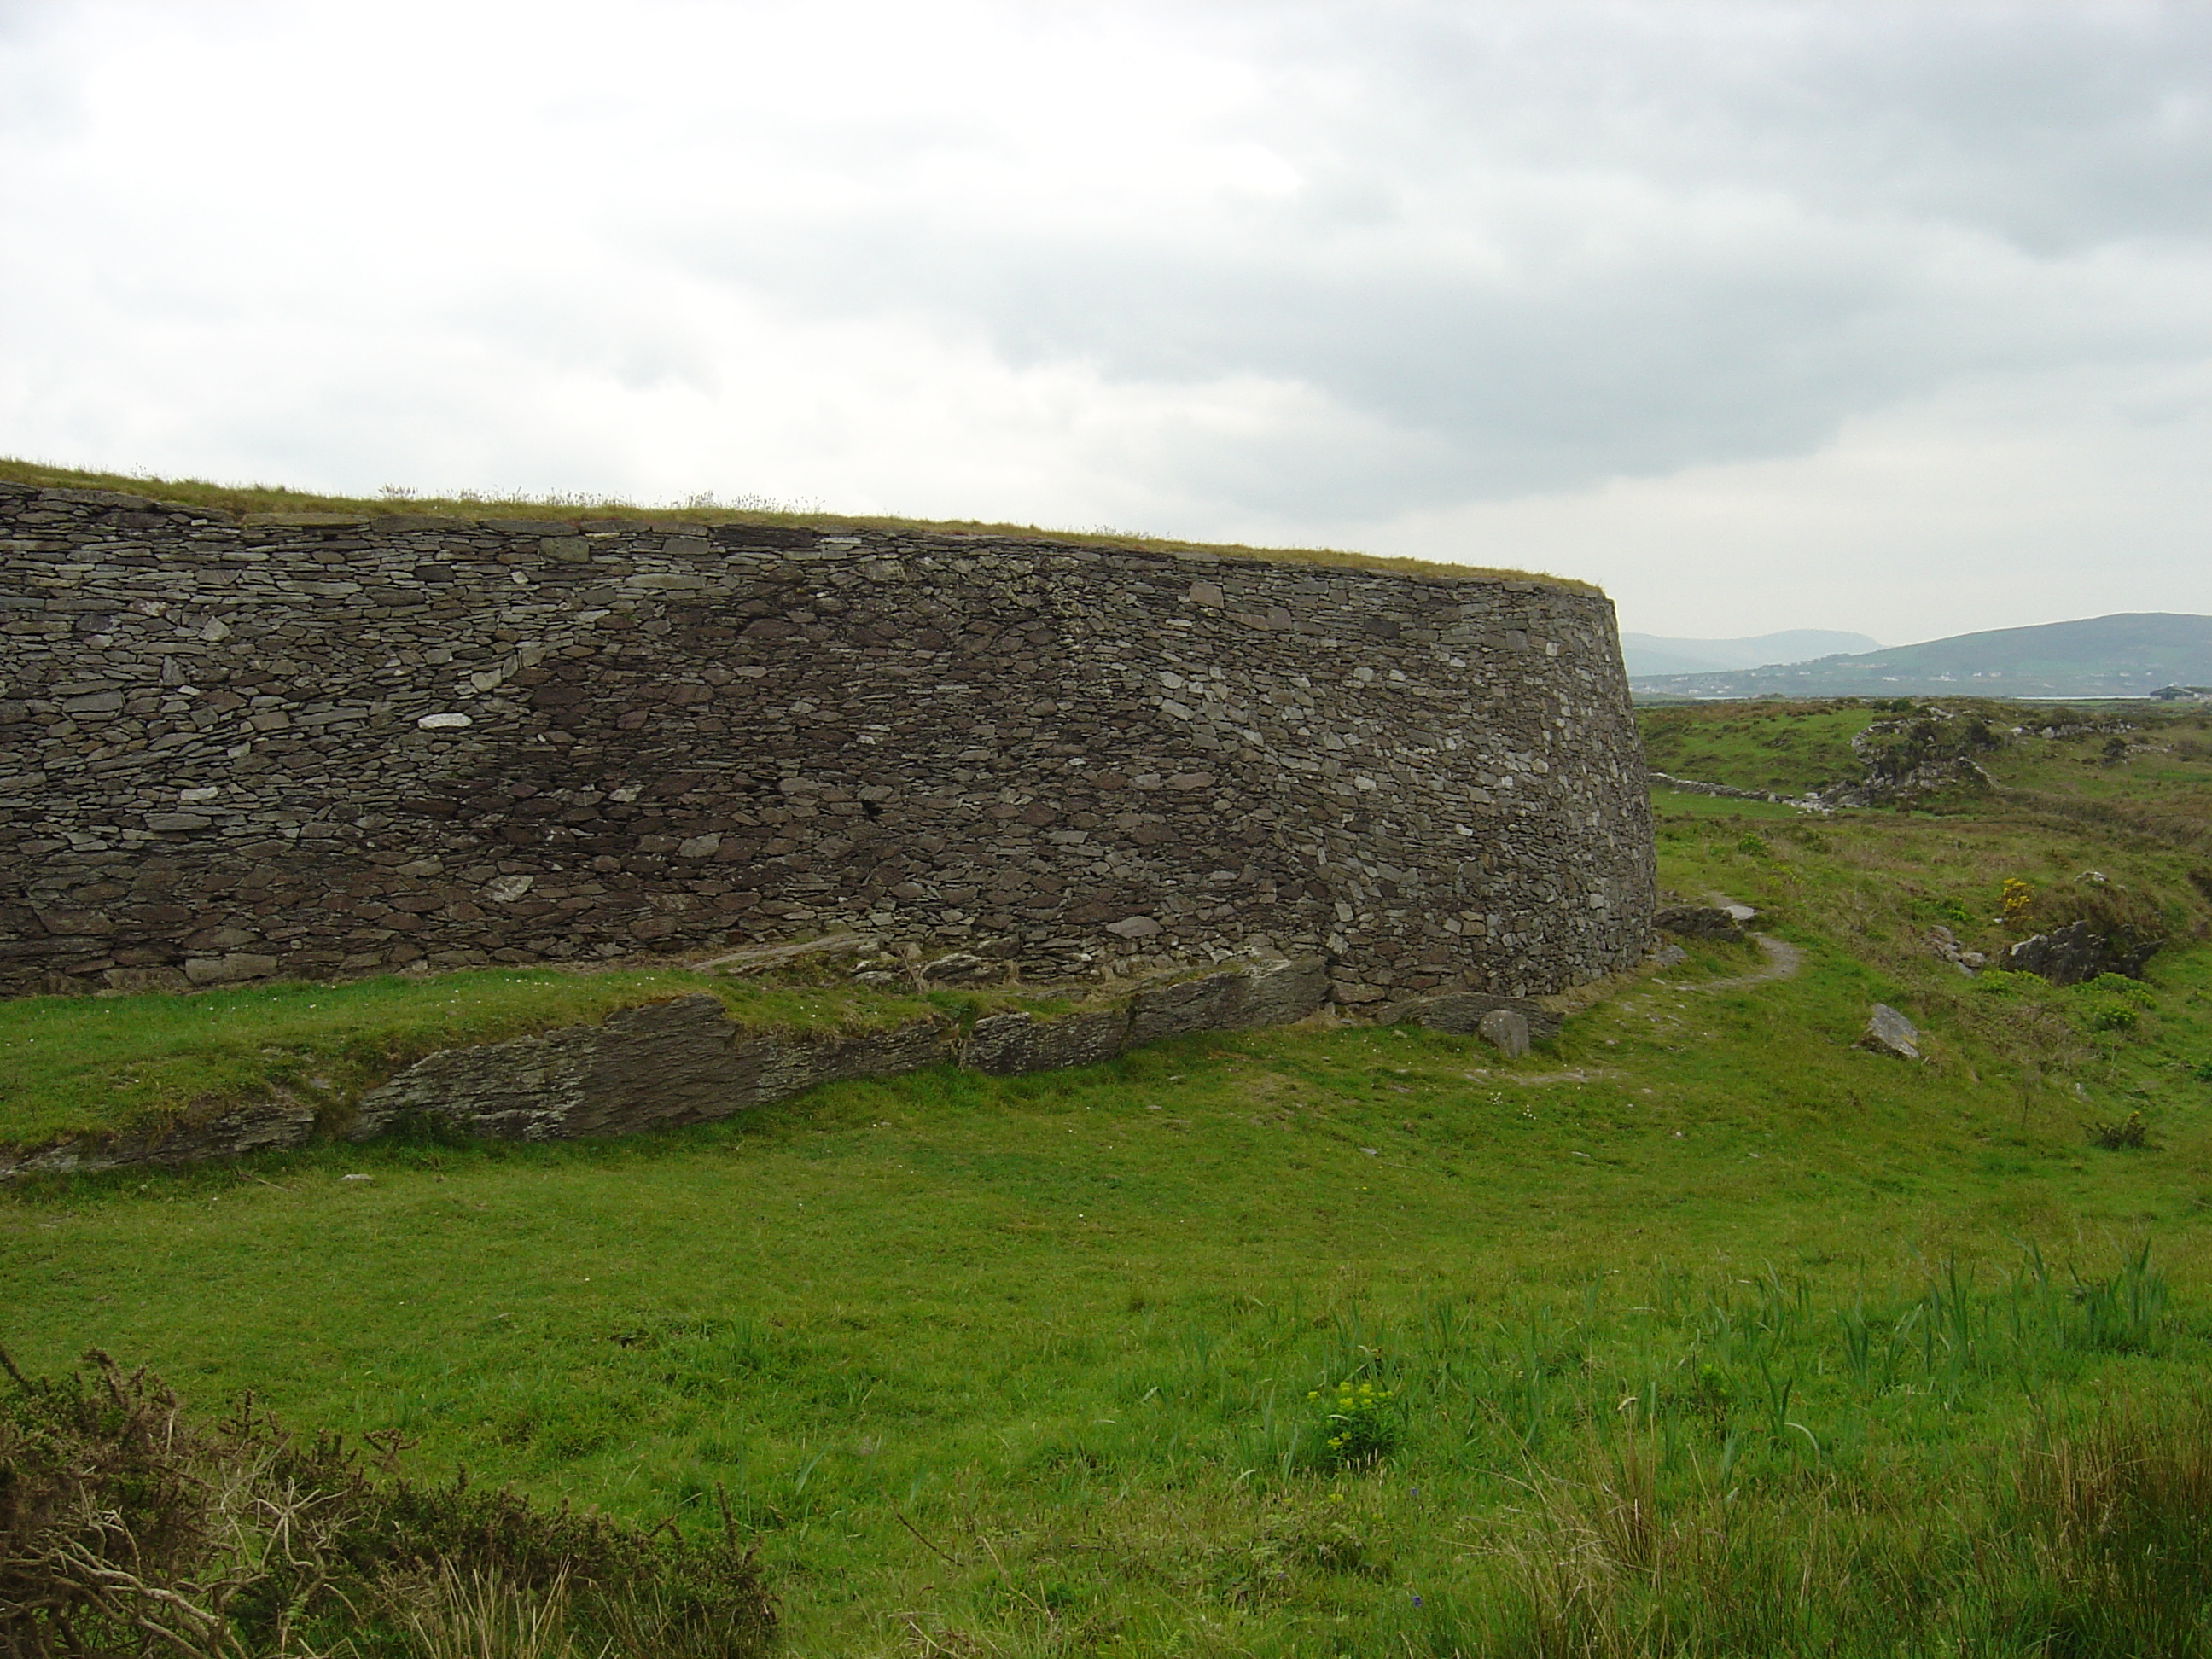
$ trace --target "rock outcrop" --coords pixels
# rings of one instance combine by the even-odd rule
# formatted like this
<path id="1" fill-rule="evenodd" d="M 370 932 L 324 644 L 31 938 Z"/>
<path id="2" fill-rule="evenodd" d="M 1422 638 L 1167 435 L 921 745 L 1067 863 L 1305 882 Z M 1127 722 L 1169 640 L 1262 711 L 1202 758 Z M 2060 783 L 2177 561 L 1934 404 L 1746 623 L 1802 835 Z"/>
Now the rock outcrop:
<path id="1" fill-rule="evenodd" d="M 1878 1003 L 1872 1007 L 1866 1027 L 1854 1046 L 1889 1057 L 1915 1061 L 1922 1059 L 1919 1031 L 1899 1010 Z"/>
<path id="2" fill-rule="evenodd" d="M 167 1167 L 305 1144 L 317 1133 L 319 1108 L 282 1091 L 265 1098 L 230 1107 L 208 1115 L 154 1124 L 110 1137 L 70 1137 L 24 1150 L 0 1146 L 0 1181 L 27 1174 L 86 1174 L 131 1166 Z"/>
<path id="3" fill-rule="evenodd" d="M 1738 908 L 1747 909 L 1746 920 L 1749 919 L 1748 907 L 1725 906 L 1671 906 L 1656 911 L 1651 920 L 1654 928 L 1679 936 L 1734 943 L 1743 943 L 1748 936 L 1736 914 Z"/>
<path id="4" fill-rule="evenodd" d="M 1407 1000 L 1386 1008 L 1377 1018 L 1383 1024 L 1409 1023 L 1446 1034 L 1487 1036 L 1483 1023 L 1493 1014 L 1505 1012 L 1520 1020 L 1528 1039 L 1545 1040 L 1558 1035 L 1561 1023 L 1559 1015 L 1530 1000 L 1501 998 L 1474 993 L 1457 993 Z"/>
<path id="5" fill-rule="evenodd" d="M 2087 920 L 2013 943 L 1992 964 L 2008 970 L 2034 974 L 2060 986 L 2079 983 L 2108 972 L 2139 979 L 2149 957 L 2161 946 L 2163 940 L 2115 939 L 2096 932 Z"/>

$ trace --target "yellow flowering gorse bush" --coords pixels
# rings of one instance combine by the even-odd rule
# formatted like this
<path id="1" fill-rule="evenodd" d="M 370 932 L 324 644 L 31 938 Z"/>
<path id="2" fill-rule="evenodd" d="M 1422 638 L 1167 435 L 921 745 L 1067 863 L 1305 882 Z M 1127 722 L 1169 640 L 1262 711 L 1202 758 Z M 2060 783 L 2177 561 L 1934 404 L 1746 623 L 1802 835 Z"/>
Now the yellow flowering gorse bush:
<path id="1" fill-rule="evenodd" d="M 1348 1379 L 1338 1383 L 1334 1390 L 1318 1389 L 1309 1392 L 1308 1402 L 1322 1406 L 1328 1432 L 1324 1445 L 1341 1464 L 1362 1468 L 1377 1462 L 1396 1449 L 1399 1430 L 1397 1414 L 1389 1403 L 1396 1397 L 1394 1390 L 1377 1389 L 1370 1382 L 1354 1382 Z"/>

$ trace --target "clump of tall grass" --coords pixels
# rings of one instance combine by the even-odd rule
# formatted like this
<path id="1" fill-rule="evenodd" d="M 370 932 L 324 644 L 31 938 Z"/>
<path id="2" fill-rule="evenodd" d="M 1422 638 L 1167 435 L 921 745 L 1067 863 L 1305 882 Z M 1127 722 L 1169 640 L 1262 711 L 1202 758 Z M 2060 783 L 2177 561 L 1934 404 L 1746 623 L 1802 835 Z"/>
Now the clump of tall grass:
<path id="1" fill-rule="evenodd" d="M 1649 1434 L 1605 1447 L 1593 1439 L 1525 1477 L 1526 1501 L 1489 1528 L 1486 1544 L 1499 1592 L 1454 1632 L 1450 1651 L 1515 1659 L 1644 1659 L 1644 1656 L 1976 1654 L 2116 1659 L 2202 1655 L 2212 1639 L 2212 1400 L 2201 1395 L 2172 1404 L 2117 1395 L 2070 1424 L 2038 1421 L 1986 1465 L 1966 1466 L 1939 1482 L 1889 1473 L 1739 1482 L 1704 1464 L 1666 1480 Z"/>

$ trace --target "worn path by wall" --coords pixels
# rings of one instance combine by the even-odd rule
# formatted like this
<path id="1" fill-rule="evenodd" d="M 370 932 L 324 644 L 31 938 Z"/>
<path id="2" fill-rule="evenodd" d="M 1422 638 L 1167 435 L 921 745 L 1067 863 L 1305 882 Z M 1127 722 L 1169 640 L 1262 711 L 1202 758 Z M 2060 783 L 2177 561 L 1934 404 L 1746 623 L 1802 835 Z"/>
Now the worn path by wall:
<path id="1" fill-rule="evenodd" d="M 850 927 L 933 954 L 957 950 L 1036 979 L 1156 970 L 1247 952 L 1323 953 L 1346 1001 L 1462 988 L 1534 995 L 1626 966 L 1644 943 L 1653 882 L 1643 768 L 1607 601 L 1548 584 L 1255 562 L 1021 539 L 807 532 L 623 520 L 313 520 L 244 523 L 125 496 L 0 484 L 0 990 L 180 986 L 409 968 L 690 954 Z"/>

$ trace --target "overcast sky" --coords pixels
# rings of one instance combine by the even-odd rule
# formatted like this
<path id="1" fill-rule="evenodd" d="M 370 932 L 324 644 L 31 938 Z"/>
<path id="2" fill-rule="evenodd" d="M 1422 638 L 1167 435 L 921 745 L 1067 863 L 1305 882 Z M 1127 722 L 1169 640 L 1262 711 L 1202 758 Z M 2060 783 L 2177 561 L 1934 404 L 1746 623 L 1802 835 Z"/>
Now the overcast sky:
<path id="1" fill-rule="evenodd" d="M 1889 642 L 2130 609 L 2212 612 L 2212 4 L 1250 3 L 0 3 L 0 452 L 56 463 L 325 488 L 767 496 L 829 507 L 1360 549 L 1570 573 L 1605 585 L 1630 629 L 1712 637 L 1807 626 L 1857 629 Z"/>

